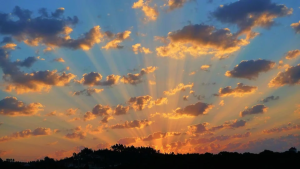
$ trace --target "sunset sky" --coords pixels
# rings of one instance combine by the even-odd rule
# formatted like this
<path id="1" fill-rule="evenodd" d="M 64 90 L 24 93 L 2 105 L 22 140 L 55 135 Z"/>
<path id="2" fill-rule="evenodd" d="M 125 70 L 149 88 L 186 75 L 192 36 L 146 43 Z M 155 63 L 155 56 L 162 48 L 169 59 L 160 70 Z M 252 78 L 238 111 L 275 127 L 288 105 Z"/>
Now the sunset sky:
<path id="1" fill-rule="evenodd" d="M 0 7 L 0 73 L 2 77 L 0 81 L 0 159 L 12 158 L 22 161 L 35 160 L 47 156 L 58 159 L 69 156 L 85 147 L 96 149 L 108 148 L 112 145 L 118 143 L 137 146 L 150 146 L 163 152 L 188 153 L 197 153 L 229 151 L 258 153 L 266 149 L 283 152 L 293 146 L 300 149 L 300 59 L 300 1 L 296 0 L 130 0 L 110 0 L 92 1 L 74 0 L 30 1 L 17 0 L 3 2 Z"/>

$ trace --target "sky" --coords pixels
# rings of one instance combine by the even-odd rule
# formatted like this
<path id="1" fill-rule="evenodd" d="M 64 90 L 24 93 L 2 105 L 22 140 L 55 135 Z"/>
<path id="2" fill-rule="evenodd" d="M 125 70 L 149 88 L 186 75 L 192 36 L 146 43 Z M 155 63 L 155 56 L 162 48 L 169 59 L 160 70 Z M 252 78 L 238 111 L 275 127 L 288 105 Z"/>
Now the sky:
<path id="1" fill-rule="evenodd" d="M 117 143 L 138 146 L 150 146 L 164 153 L 217 153 L 223 151 L 248 152 L 257 153 L 266 149 L 281 152 L 288 150 L 292 146 L 300 149 L 300 104 L 299 100 L 300 70 L 300 1 L 264 0 L 152 0 L 61 1 L 55 0 L 41 3 L 37 0 L 27 1 L 16 0 L 3 3 L 0 7 L 0 73 L 2 77 L 0 81 L 0 157 L 24 161 L 40 159 L 46 156 L 57 159 L 68 157 L 86 147 L 94 149 L 105 149 Z"/>

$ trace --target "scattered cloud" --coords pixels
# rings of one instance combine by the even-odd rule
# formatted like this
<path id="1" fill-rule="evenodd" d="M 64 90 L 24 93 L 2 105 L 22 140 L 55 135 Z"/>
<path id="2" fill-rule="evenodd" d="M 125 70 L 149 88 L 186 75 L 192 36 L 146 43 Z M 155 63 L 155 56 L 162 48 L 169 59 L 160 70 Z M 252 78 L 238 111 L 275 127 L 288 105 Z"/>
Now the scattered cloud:
<path id="1" fill-rule="evenodd" d="M 93 86 L 111 86 L 118 83 L 120 76 L 118 75 L 111 75 L 107 76 L 105 81 L 101 81 L 102 79 L 102 75 L 100 73 L 94 72 L 89 72 L 91 73 L 87 73 L 83 74 L 83 76 L 81 80 L 75 80 L 76 83 L 79 83 L 84 85 Z"/>
<path id="2" fill-rule="evenodd" d="M 274 67 L 276 63 L 275 62 L 261 59 L 257 59 L 259 60 L 245 60 L 240 63 L 234 67 L 234 69 L 225 73 L 225 76 L 229 77 L 238 78 L 245 78 L 250 80 L 255 79 L 258 77 L 259 73 L 268 71 Z M 255 69 L 252 68 L 255 67 Z"/>
<path id="3" fill-rule="evenodd" d="M 197 116 L 207 114 L 208 111 L 213 108 L 213 105 L 205 103 L 199 102 L 195 103 L 197 104 L 192 104 L 187 106 L 184 108 L 177 108 L 175 111 L 176 115 L 181 116 Z"/>
<path id="4" fill-rule="evenodd" d="M 257 87 L 255 86 L 249 86 L 245 85 L 242 83 L 238 83 L 236 88 L 233 88 L 232 90 L 231 86 L 228 86 L 224 88 L 220 88 L 219 90 L 219 94 L 215 94 L 215 96 L 225 97 L 228 96 L 232 96 L 230 95 L 237 97 L 241 97 L 247 94 L 251 94 L 255 92 L 257 89 Z"/>
<path id="5" fill-rule="evenodd" d="M 130 84 L 135 85 L 142 82 L 142 77 L 147 74 L 151 73 L 158 69 L 157 67 L 150 66 L 146 68 L 142 68 L 140 72 L 140 73 L 135 74 L 129 73 L 128 72 L 127 76 L 123 76 L 120 81 L 126 84 Z"/>
<path id="6" fill-rule="evenodd" d="M 65 138 L 70 139 L 84 139 L 86 136 L 86 132 L 72 132 L 74 133 L 69 133 L 65 135 Z"/>
<path id="7" fill-rule="evenodd" d="M 79 108 L 73 108 L 75 109 L 72 108 L 68 108 L 70 109 L 66 110 L 66 115 L 68 116 L 75 115 L 78 109 Z"/>
<path id="8" fill-rule="evenodd" d="M 188 88 L 190 88 L 190 90 L 192 89 L 194 85 L 193 83 L 185 85 L 182 83 L 179 84 L 173 89 L 168 90 L 170 91 L 164 91 L 163 94 L 166 95 L 173 95 L 180 91 L 184 91 Z"/>
<path id="9" fill-rule="evenodd" d="M 62 58 L 57 58 L 52 61 L 58 62 L 62 62 L 63 63 L 66 61 Z"/>
<path id="10" fill-rule="evenodd" d="M 231 3 L 225 4 L 219 7 L 213 12 L 211 13 L 212 17 L 225 24 L 230 24 L 237 25 L 239 29 L 235 36 L 246 35 L 246 39 L 252 39 L 260 33 L 253 32 L 253 28 L 260 27 L 268 29 L 275 24 L 274 19 L 287 16 L 293 14 L 293 9 L 289 8 L 282 4 L 271 3 L 271 0 L 266 0 L 262 1 L 258 0 L 242 0 L 236 1 Z"/>
<path id="11" fill-rule="evenodd" d="M 32 137 L 30 136 L 37 136 L 50 135 L 52 132 L 50 128 L 43 128 L 39 127 L 32 131 L 29 129 L 24 130 L 19 132 L 12 133 L 11 135 L 0 137 L 0 142 L 3 142 L 19 139 Z"/>
<path id="12" fill-rule="evenodd" d="M 291 123 L 289 123 L 289 124 L 281 126 L 281 127 L 269 129 L 270 130 L 263 130 L 264 135 L 265 134 L 269 134 L 282 132 L 286 132 L 292 130 L 300 130 L 300 125 L 298 124 L 294 125 Z"/>
<path id="13" fill-rule="evenodd" d="M 130 107 L 128 106 L 117 105 L 115 109 L 114 110 L 114 115 L 124 115 L 128 113 Z"/>
<path id="14" fill-rule="evenodd" d="M 258 104 L 260 105 L 256 105 L 252 107 L 248 108 L 247 106 L 245 109 L 246 110 L 244 110 L 240 112 L 240 116 L 243 117 L 248 115 L 252 115 L 261 114 L 267 112 L 268 107 Z"/>
<path id="15" fill-rule="evenodd" d="M 126 129 L 126 128 L 130 129 L 137 128 L 135 129 L 140 129 L 150 125 L 154 122 L 153 121 L 145 120 L 135 120 L 133 121 L 125 121 L 125 123 L 123 124 L 118 124 L 110 126 L 111 129 Z"/>
<path id="16" fill-rule="evenodd" d="M 141 45 L 142 44 L 138 43 L 134 45 L 132 45 L 132 49 L 135 54 L 141 53 L 148 54 L 152 53 L 149 48 L 141 47 Z"/>
<path id="17" fill-rule="evenodd" d="M 156 48 L 157 55 L 163 57 L 169 57 L 177 59 L 183 59 L 187 54 L 191 55 L 195 57 L 203 55 L 208 55 L 206 54 L 214 55 L 221 58 L 237 51 L 243 46 L 247 45 L 249 42 L 244 39 L 239 39 L 231 33 L 228 28 L 221 29 L 217 29 L 213 26 L 206 25 L 202 24 L 197 24 L 193 25 L 191 24 L 184 27 L 180 30 L 169 33 L 167 37 L 168 44 L 165 46 L 161 46 Z"/>
<path id="18" fill-rule="evenodd" d="M 105 90 L 103 89 L 89 88 L 85 89 L 84 89 L 80 91 L 73 92 L 73 96 L 76 96 L 83 95 L 83 94 L 87 96 L 90 96 L 95 93 L 99 93 Z"/>
<path id="19" fill-rule="evenodd" d="M 300 34 L 300 21 L 297 23 L 293 23 L 292 22 L 291 27 L 294 29 L 295 33 Z"/>
<path id="20" fill-rule="evenodd" d="M 136 3 L 135 1 L 132 7 L 134 9 L 141 8 L 141 9 L 144 13 L 145 16 L 144 21 L 155 21 L 159 15 L 159 13 L 157 9 L 156 4 L 154 7 L 150 7 L 149 4 L 150 1 L 146 0 L 145 2 L 142 0 L 138 0 Z"/>
<path id="21" fill-rule="evenodd" d="M 164 5 L 166 5 L 170 8 L 167 9 L 170 11 L 183 7 L 184 4 L 193 0 L 168 0 L 168 3 Z"/>
<path id="22" fill-rule="evenodd" d="M 300 84 L 300 64 L 296 65 L 298 66 L 291 66 L 288 68 L 284 70 L 286 71 L 280 72 L 278 73 L 275 78 L 272 79 L 269 84 L 269 87 L 280 87 L 286 85 L 296 85 Z"/>
<path id="23" fill-rule="evenodd" d="M 270 101 L 278 100 L 280 97 L 278 96 L 274 97 L 276 96 L 269 96 L 264 99 L 260 101 L 263 103 L 266 103 Z"/>
<path id="24" fill-rule="evenodd" d="M 211 66 L 212 65 L 202 65 L 200 68 L 201 70 L 208 71 Z"/>
<path id="25" fill-rule="evenodd" d="M 288 51 L 285 57 L 287 59 L 293 59 L 299 56 L 300 56 L 300 50 L 298 49 L 294 50 Z"/>
<path id="26" fill-rule="evenodd" d="M 24 102 L 20 101 L 15 97 L 5 97 L 4 99 L 0 100 L 0 115 L 11 116 L 31 116 L 37 114 L 38 112 L 44 110 L 41 108 L 45 107 L 40 103 L 31 103 L 27 105 Z"/>
<path id="27" fill-rule="evenodd" d="M 111 33 L 110 32 L 109 37 L 114 38 L 113 40 L 109 41 L 106 45 L 101 48 L 103 49 L 107 49 L 105 50 L 112 49 L 121 49 L 125 46 L 121 46 L 120 43 L 129 38 L 130 38 L 131 31 L 127 30 L 126 31 L 115 34 Z"/>

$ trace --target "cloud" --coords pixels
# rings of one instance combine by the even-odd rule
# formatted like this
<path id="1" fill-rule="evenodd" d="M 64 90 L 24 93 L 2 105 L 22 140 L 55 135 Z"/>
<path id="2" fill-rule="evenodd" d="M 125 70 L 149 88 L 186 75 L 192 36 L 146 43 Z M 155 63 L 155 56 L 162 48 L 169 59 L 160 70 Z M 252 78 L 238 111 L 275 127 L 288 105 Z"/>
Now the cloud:
<path id="1" fill-rule="evenodd" d="M 264 135 L 265 134 L 269 134 L 282 132 L 286 132 L 292 130 L 300 130 L 300 125 L 298 124 L 299 125 L 294 125 L 291 123 L 289 123 L 289 124 L 281 126 L 281 127 L 269 129 L 270 130 L 263 130 Z"/>
<path id="2" fill-rule="evenodd" d="M 212 54 L 216 56 L 221 58 L 239 50 L 243 46 L 247 45 L 249 42 L 244 39 L 239 39 L 231 33 L 228 28 L 221 29 L 217 29 L 213 26 L 206 25 L 202 24 L 198 24 L 192 25 L 193 24 L 185 26 L 180 30 L 171 32 L 167 36 L 168 44 L 165 46 L 156 47 L 157 55 L 163 57 L 171 57 L 176 59 L 180 59 L 184 58 L 187 54 L 191 55 L 195 57 L 203 55 Z"/>
<path id="3" fill-rule="evenodd" d="M 220 106 L 224 106 L 225 105 L 224 100 L 221 100 L 219 104 Z"/>
<path id="4" fill-rule="evenodd" d="M 111 114 L 112 110 L 109 106 L 104 106 L 100 104 L 96 104 L 98 105 L 95 105 L 91 112 L 86 112 L 84 116 L 84 121 L 87 121 L 95 119 L 97 116 L 104 117 L 102 116 L 107 116 Z"/>
<path id="5" fill-rule="evenodd" d="M 50 135 L 52 132 L 50 128 L 44 128 L 38 127 L 40 128 L 37 128 L 33 131 L 32 131 L 29 129 L 24 130 L 19 132 L 12 133 L 11 135 L 0 137 L 0 142 L 4 142 L 12 140 L 20 139 L 24 138 L 28 138 L 32 136 L 37 136 Z"/>
<path id="6" fill-rule="evenodd" d="M 115 109 L 114 110 L 114 115 L 124 115 L 128 113 L 130 107 L 128 106 L 117 105 Z"/>
<path id="7" fill-rule="evenodd" d="M 9 50 L 14 50 L 17 45 L 13 43 L 8 43 L 6 44 L 0 48 L 4 49 Z"/>
<path id="8" fill-rule="evenodd" d="M 225 76 L 229 77 L 238 78 L 245 78 L 250 80 L 255 79 L 258 77 L 259 73 L 268 71 L 274 67 L 276 63 L 271 61 L 259 59 L 257 60 L 245 60 L 240 63 L 234 67 L 234 69 L 225 73 Z M 255 67 L 255 69 L 252 68 Z"/>
<path id="9" fill-rule="evenodd" d="M 8 14 L 4 13 L 1 14 L 0 22 L 2 23 L 0 34 L 10 35 L 11 36 L 18 41 L 22 41 L 28 45 L 32 46 L 45 45 L 51 47 L 64 47 L 72 49 L 77 49 L 88 50 L 94 46 L 95 44 L 100 43 L 103 36 L 99 26 L 94 27 L 84 34 L 77 39 L 72 39 L 69 35 L 73 30 L 71 27 L 76 25 L 79 21 L 77 16 L 69 17 L 63 16 L 64 10 L 58 9 L 50 16 L 47 12 L 45 8 L 39 11 L 40 16 L 35 17 L 35 18 L 31 16 L 33 12 L 16 6 L 11 14 L 9 12 Z M 19 19 L 12 19 L 14 18 L 9 16 L 12 15 L 17 17 Z"/>
<path id="10" fill-rule="evenodd" d="M 156 5 L 153 7 L 151 7 L 147 4 L 150 2 L 146 0 L 145 2 L 142 0 L 138 0 L 136 3 L 135 1 L 132 7 L 134 9 L 139 8 L 143 11 L 145 16 L 144 21 L 155 21 L 159 15 L 159 13 L 156 7 Z"/>
<path id="11" fill-rule="evenodd" d="M 190 90 L 192 89 L 194 85 L 193 83 L 185 85 L 182 83 L 179 84 L 173 89 L 168 90 L 170 91 L 164 91 L 163 94 L 166 95 L 173 95 L 180 91 L 184 91 L 188 88 L 190 88 Z"/>
<path id="12" fill-rule="evenodd" d="M 136 120 L 132 121 L 125 121 L 125 123 L 123 124 L 118 124 L 110 126 L 111 129 L 127 129 L 125 128 L 134 129 L 132 128 L 140 129 L 150 125 L 154 122 L 153 121 L 145 120 Z"/>
<path id="13" fill-rule="evenodd" d="M 78 109 L 79 108 L 74 109 L 76 108 L 72 109 L 74 108 L 68 108 L 70 109 L 66 110 L 66 115 L 68 116 L 75 115 Z"/>
<path id="14" fill-rule="evenodd" d="M 52 61 L 58 62 L 62 62 L 63 63 L 66 61 L 62 58 L 57 58 Z"/>
<path id="15" fill-rule="evenodd" d="M 55 111 L 53 111 L 49 113 L 44 116 L 56 116 L 57 114 L 57 112 Z"/>
<path id="16" fill-rule="evenodd" d="M 101 121 L 103 123 L 108 123 L 109 120 L 114 119 L 114 117 L 110 115 L 108 115 L 104 117 Z"/>
<path id="17" fill-rule="evenodd" d="M 13 41 L 12 37 L 5 36 L 7 37 L 3 37 L 1 42 L 0 43 L 0 44 L 13 43 Z"/>
<path id="18" fill-rule="evenodd" d="M 110 49 L 121 49 L 124 47 L 122 46 L 118 45 L 126 39 L 130 38 L 131 31 L 126 30 L 126 31 L 115 34 L 109 34 L 110 37 L 114 37 L 114 39 L 110 41 L 104 46 L 102 48 L 107 50 Z"/>
<path id="19" fill-rule="evenodd" d="M 252 134 L 249 132 L 244 133 L 246 134 L 242 134 L 226 135 L 221 135 L 213 137 L 207 138 L 202 138 L 196 139 L 190 138 L 186 140 L 186 143 L 188 143 L 192 145 L 204 144 L 211 143 L 217 141 L 223 141 L 235 139 L 240 139 L 247 138 Z"/>
<path id="20" fill-rule="evenodd" d="M 261 100 L 262 103 L 266 103 L 272 100 L 275 101 L 273 100 L 278 100 L 279 98 L 279 96 L 274 97 L 276 96 L 270 96 L 268 97 L 264 98 L 266 99 Z"/>
<path id="21" fill-rule="evenodd" d="M 170 8 L 167 10 L 171 11 L 175 9 L 183 7 L 184 4 L 192 0 L 168 0 L 168 3 L 166 5 Z"/>
<path id="22" fill-rule="evenodd" d="M 29 116 L 37 114 L 40 111 L 42 111 L 44 106 L 40 103 L 34 102 L 36 103 L 31 103 L 27 105 L 23 102 L 18 100 L 16 97 L 5 97 L 4 99 L 0 100 L 0 115 L 11 116 Z"/>
<path id="23" fill-rule="evenodd" d="M 69 120 L 67 121 L 71 122 L 80 120 L 80 118 L 79 117 L 75 117 Z"/>
<path id="24" fill-rule="evenodd" d="M 142 82 L 142 77 L 147 74 L 151 73 L 158 69 L 157 67 L 150 66 L 146 68 L 142 68 L 140 72 L 141 73 L 134 74 L 128 73 L 127 76 L 123 76 L 120 81 L 126 84 L 130 84 L 135 85 Z"/>
<path id="25" fill-rule="evenodd" d="M 45 53 L 53 51 L 55 49 L 52 47 L 47 47 L 42 51 Z M 54 60 L 55 62 L 55 59 Z"/>
<path id="26" fill-rule="evenodd" d="M 209 128 L 209 123 L 206 122 L 194 125 L 188 126 L 188 129 L 187 134 L 197 136 L 199 134 L 211 134 L 213 132 L 223 129 L 233 129 L 243 127 L 245 126 L 247 122 L 244 120 L 239 120 L 235 119 L 235 120 L 226 121 L 221 125 L 217 126 L 213 126 Z"/>
<path id="27" fill-rule="evenodd" d="M 287 53 L 285 57 L 287 59 L 293 59 L 299 56 L 300 56 L 300 50 L 298 49 L 296 50 L 292 50 L 288 52 Z"/>
<path id="28" fill-rule="evenodd" d="M 269 83 L 269 87 L 280 87 L 286 85 L 296 85 L 300 84 L 300 64 L 296 65 L 298 66 L 291 66 L 284 71 L 283 72 L 279 72 L 276 76 L 276 77 L 272 79 Z"/>
<path id="29" fill-rule="evenodd" d="M 260 105 L 256 105 L 252 107 L 248 108 L 246 106 L 245 110 L 244 110 L 240 112 L 240 116 L 243 117 L 249 115 L 261 114 L 267 112 L 268 107 L 258 104 Z"/>
<path id="30" fill-rule="evenodd" d="M 135 54 L 141 53 L 148 54 L 152 53 L 149 48 L 141 47 L 141 45 L 142 44 L 138 43 L 134 45 L 132 45 L 132 49 Z"/>
<path id="31" fill-rule="evenodd" d="M 219 7 L 213 12 L 211 14 L 214 18 L 223 23 L 229 24 L 233 24 L 238 26 L 239 30 L 236 34 L 238 36 L 245 34 L 248 40 L 258 35 L 258 33 L 252 31 L 255 27 L 269 28 L 274 25 L 274 19 L 280 17 L 284 17 L 292 14 L 293 10 L 292 8 L 288 9 L 285 5 L 272 3 L 271 0 L 263 0 L 265 1 L 257 0 L 242 0 L 236 1 L 231 3 L 225 4 Z"/>
<path id="32" fill-rule="evenodd" d="M 83 76 L 81 80 L 77 80 L 74 82 L 80 83 L 84 85 L 93 86 L 111 86 L 118 83 L 120 76 L 118 75 L 109 75 L 107 76 L 105 81 L 101 81 L 102 79 L 102 75 L 100 73 L 94 72 L 89 72 L 91 73 L 87 73 L 83 74 Z"/>
<path id="33" fill-rule="evenodd" d="M 71 80 L 77 76 L 68 72 L 68 74 L 64 72 L 61 74 L 57 73 L 57 70 L 49 71 L 50 70 L 42 71 L 38 71 L 31 73 L 25 73 L 21 71 L 20 67 L 30 67 L 38 58 L 30 57 L 22 61 L 11 62 L 9 59 L 9 53 L 6 51 L 0 48 L 0 66 L 3 72 L 3 78 L 6 83 L 8 83 L 5 90 L 8 92 L 15 90 L 18 94 L 30 92 L 34 92 L 49 91 L 52 86 L 65 86 L 69 84 Z"/>
<path id="34" fill-rule="evenodd" d="M 141 139 L 134 137 L 126 137 L 128 138 L 123 138 L 119 140 L 118 139 L 118 144 L 129 145 L 133 145 L 131 144 L 135 143 Z"/>
<path id="35" fill-rule="evenodd" d="M 224 88 L 220 88 L 219 90 L 219 94 L 215 94 L 215 96 L 217 96 L 224 97 L 233 95 L 233 96 L 237 97 L 241 97 L 247 94 L 251 94 L 255 92 L 257 89 L 257 87 L 255 86 L 249 86 L 245 85 L 242 83 L 237 83 L 237 87 L 232 89 L 231 86 L 228 86 Z"/>
<path id="36" fill-rule="evenodd" d="M 200 68 L 201 70 L 208 71 L 211 66 L 212 65 L 202 65 Z"/>
<path id="37" fill-rule="evenodd" d="M 86 136 L 86 132 L 72 132 L 74 133 L 69 133 L 64 136 L 68 139 L 84 139 Z"/>
<path id="38" fill-rule="evenodd" d="M 190 96 L 183 96 L 183 100 L 186 101 L 188 101 L 188 97 Z"/>
<path id="39" fill-rule="evenodd" d="M 293 23 L 292 22 L 291 27 L 294 29 L 295 33 L 300 34 L 300 21 L 297 23 Z"/>
<path id="40" fill-rule="evenodd" d="M 176 114 L 180 116 L 193 116 L 195 117 L 201 115 L 207 114 L 208 111 L 213 108 L 213 105 L 205 103 L 199 102 L 195 103 L 197 104 L 192 104 L 187 106 L 184 108 L 177 108 L 175 111 Z"/>
<path id="41" fill-rule="evenodd" d="M 80 91 L 73 92 L 72 96 L 73 94 L 73 96 L 77 96 L 85 94 L 86 96 L 90 96 L 95 93 L 99 93 L 103 91 L 104 91 L 104 89 L 100 89 L 90 88 L 86 88 L 88 89 L 84 89 Z"/>
<path id="42" fill-rule="evenodd" d="M 143 96 L 131 97 L 128 102 L 132 108 L 136 111 L 144 110 L 146 108 L 150 108 L 154 106 L 152 105 L 158 105 L 167 104 L 168 99 L 163 97 L 156 99 L 158 100 L 153 100 L 151 96 L 150 95 L 147 95 Z"/>

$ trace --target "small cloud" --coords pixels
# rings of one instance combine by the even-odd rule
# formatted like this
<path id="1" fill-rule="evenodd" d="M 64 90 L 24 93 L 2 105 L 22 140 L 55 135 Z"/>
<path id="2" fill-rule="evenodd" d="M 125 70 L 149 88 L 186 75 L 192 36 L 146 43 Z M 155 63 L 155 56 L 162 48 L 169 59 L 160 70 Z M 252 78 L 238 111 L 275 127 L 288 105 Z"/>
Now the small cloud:
<path id="1" fill-rule="evenodd" d="M 57 58 L 52 61 L 56 62 L 60 62 L 64 63 L 66 61 L 62 58 Z"/>
<path id="2" fill-rule="evenodd" d="M 244 110 L 240 112 L 240 116 L 243 117 L 248 115 L 252 115 L 261 114 L 267 112 L 268 109 L 269 108 L 263 105 L 256 105 L 250 108 L 247 108 L 246 106 L 245 110 Z"/>

